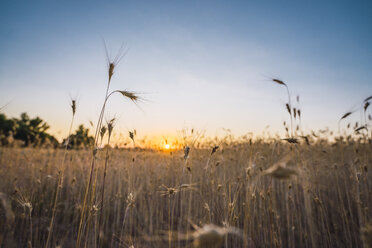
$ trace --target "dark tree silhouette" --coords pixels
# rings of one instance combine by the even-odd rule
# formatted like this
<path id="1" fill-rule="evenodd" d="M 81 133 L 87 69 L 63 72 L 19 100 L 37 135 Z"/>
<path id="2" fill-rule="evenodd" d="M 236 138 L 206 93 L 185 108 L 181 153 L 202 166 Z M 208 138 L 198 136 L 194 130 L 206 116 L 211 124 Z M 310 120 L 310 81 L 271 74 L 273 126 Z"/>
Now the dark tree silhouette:
<path id="1" fill-rule="evenodd" d="M 25 147 L 31 145 L 35 146 L 39 146 L 44 145 L 47 141 L 54 146 L 58 146 L 58 142 L 55 137 L 47 133 L 48 128 L 49 130 L 49 125 L 40 118 L 38 117 L 34 118 L 30 118 L 26 113 L 22 113 L 19 119 L 15 118 L 11 119 L 7 119 L 4 114 L 0 114 L 0 127 L 1 145 L 8 145 L 8 141 L 9 137 L 19 140 L 23 141 Z"/>
<path id="2" fill-rule="evenodd" d="M 78 129 L 76 130 L 74 134 L 70 135 L 68 147 L 70 149 L 86 148 L 92 146 L 94 143 L 94 137 L 89 135 L 89 129 L 84 127 L 84 125 L 79 125 Z M 67 138 L 63 140 L 63 144 L 66 144 L 68 139 Z"/>
<path id="3" fill-rule="evenodd" d="M 21 140 L 25 142 L 25 146 L 29 146 L 31 144 L 35 146 L 43 145 L 46 141 L 50 141 L 53 145 L 58 145 L 58 141 L 52 136 L 46 132 L 49 128 L 48 124 L 38 117 L 31 119 L 26 113 L 22 113 L 20 119 L 16 119 L 16 130 L 14 138 Z"/>
<path id="4" fill-rule="evenodd" d="M 0 114 L 0 145 L 8 145 L 9 143 L 9 137 L 12 137 L 15 131 L 16 125 L 15 121 L 12 119 L 7 119 L 5 114 Z"/>

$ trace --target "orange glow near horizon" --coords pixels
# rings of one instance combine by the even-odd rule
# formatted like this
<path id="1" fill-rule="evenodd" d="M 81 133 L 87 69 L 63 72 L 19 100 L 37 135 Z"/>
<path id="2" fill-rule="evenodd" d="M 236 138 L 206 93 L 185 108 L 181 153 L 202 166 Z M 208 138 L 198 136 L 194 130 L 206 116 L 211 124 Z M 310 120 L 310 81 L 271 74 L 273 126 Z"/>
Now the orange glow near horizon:
<path id="1" fill-rule="evenodd" d="M 135 139 L 135 147 L 138 148 L 144 148 L 155 149 L 157 150 L 170 152 L 178 149 L 182 149 L 183 145 L 181 141 L 175 136 L 171 135 L 167 135 L 166 138 L 163 136 L 157 135 L 159 136 L 140 136 Z M 114 136 L 109 144 L 113 147 L 126 148 L 133 148 L 133 142 L 127 137 L 116 134 L 114 134 Z"/>

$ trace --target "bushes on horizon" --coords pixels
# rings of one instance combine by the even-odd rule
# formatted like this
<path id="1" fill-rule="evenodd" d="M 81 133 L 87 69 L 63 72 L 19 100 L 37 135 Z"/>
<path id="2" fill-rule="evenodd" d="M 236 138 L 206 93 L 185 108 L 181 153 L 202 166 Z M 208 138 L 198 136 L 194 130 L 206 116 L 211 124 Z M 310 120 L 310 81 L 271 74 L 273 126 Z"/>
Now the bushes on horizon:
<path id="1" fill-rule="evenodd" d="M 69 149 L 73 149 L 86 148 L 92 146 L 94 142 L 94 137 L 89 135 L 89 129 L 84 127 L 84 125 L 79 125 L 79 126 L 75 132 L 74 134 L 70 135 L 68 146 Z M 67 138 L 63 140 L 63 144 L 65 145 L 67 143 L 68 139 Z"/>
<path id="2" fill-rule="evenodd" d="M 59 143 L 56 138 L 46 131 L 50 128 L 48 124 L 39 117 L 32 118 L 31 119 L 27 113 L 22 113 L 19 120 L 16 118 L 8 119 L 5 114 L 0 114 L 0 145 L 5 146 L 14 145 L 14 141 L 20 141 L 21 146 L 25 147 L 30 146 L 37 147 L 45 145 L 51 145 L 57 147 Z"/>

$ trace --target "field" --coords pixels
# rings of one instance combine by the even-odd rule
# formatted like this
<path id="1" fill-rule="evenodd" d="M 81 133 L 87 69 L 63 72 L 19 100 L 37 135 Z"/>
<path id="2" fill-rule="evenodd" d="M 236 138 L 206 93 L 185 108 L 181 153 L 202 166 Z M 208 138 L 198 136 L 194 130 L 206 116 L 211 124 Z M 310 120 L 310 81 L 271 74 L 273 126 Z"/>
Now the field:
<path id="1" fill-rule="evenodd" d="M 372 225 L 372 162 L 371 143 L 349 139 L 329 143 L 326 139 L 311 137 L 308 144 L 302 142 L 293 144 L 281 139 L 253 140 L 246 138 L 236 140 L 220 139 L 213 143 L 196 144 L 186 151 L 182 149 L 169 151 L 138 149 L 107 149 L 98 150 L 92 178 L 92 189 L 85 195 L 90 176 L 92 150 L 66 150 L 65 164 L 61 167 L 65 151 L 64 149 L 0 148 L 0 247 L 45 247 L 47 242 L 49 247 L 75 247 L 80 238 L 80 246 L 93 247 L 371 247 Z M 103 202 L 101 201 L 104 170 L 106 158 L 107 162 Z M 87 200 L 85 216 L 81 217 L 85 196 Z M 57 187 L 59 196 L 55 202 Z M 54 215 L 53 225 L 49 224 Z M 218 143 L 219 147 L 211 148 Z"/>
<path id="2" fill-rule="evenodd" d="M 32 1 L 0 1 L 0 236 L 0 248 L 329 248 L 372 248 L 372 1 L 210 1 Z"/>

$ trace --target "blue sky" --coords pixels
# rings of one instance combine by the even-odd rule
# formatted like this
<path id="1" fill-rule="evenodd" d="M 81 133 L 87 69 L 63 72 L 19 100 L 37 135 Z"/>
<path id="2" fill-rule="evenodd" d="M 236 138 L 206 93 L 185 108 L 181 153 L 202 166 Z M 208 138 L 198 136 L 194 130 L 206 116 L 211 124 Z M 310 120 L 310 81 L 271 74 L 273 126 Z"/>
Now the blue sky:
<path id="1" fill-rule="evenodd" d="M 293 96 L 300 95 L 304 126 L 306 130 L 328 127 L 335 128 L 341 115 L 357 106 L 361 101 L 372 93 L 372 3 L 367 1 L 146 1 L 26 1 L 12 1 L 2 0 L 0 6 L 0 105 L 10 103 L 3 112 L 11 116 L 17 116 L 22 112 L 27 112 L 32 116 L 40 116 L 52 126 L 52 131 L 62 136 L 66 134 L 70 119 L 69 96 L 78 97 L 77 123 L 96 122 L 103 99 L 107 75 L 107 65 L 102 37 L 106 41 L 108 50 L 114 55 L 123 43 L 129 51 L 120 63 L 112 81 L 111 89 L 126 89 L 142 92 L 147 101 L 136 106 L 118 96 L 111 98 L 107 115 L 119 117 L 117 130 L 124 132 L 135 127 L 141 135 L 173 135 L 185 126 L 206 129 L 211 136 L 221 133 L 221 128 L 229 128 L 238 135 L 250 132 L 261 133 L 268 124 L 270 132 L 282 131 L 282 122 L 288 119 L 284 106 L 287 99 L 285 89 L 269 81 L 271 77 L 279 78 L 287 83 Z"/>

